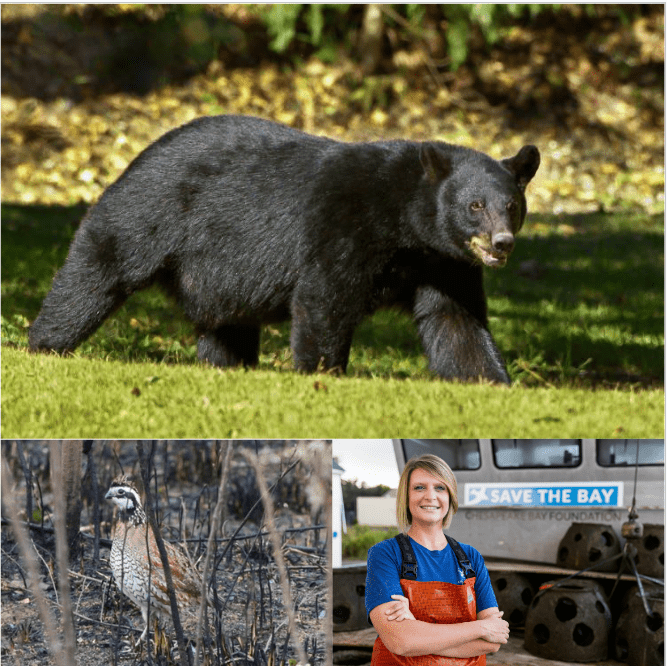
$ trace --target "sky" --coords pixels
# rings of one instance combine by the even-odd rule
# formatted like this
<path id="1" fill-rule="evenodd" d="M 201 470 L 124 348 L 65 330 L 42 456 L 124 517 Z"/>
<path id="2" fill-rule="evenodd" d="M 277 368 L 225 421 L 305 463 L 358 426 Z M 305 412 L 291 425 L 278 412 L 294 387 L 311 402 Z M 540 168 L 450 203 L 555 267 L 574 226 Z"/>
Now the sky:
<path id="1" fill-rule="evenodd" d="M 356 478 L 359 482 L 365 482 L 368 486 L 385 485 L 395 489 L 398 485 L 399 475 L 394 453 L 392 440 L 338 440 L 334 439 L 332 443 L 333 449 L 333 456 L 337 458 L 340 465 L 345 471 L 341 477 L 345 480 L 352 480 Z"/>

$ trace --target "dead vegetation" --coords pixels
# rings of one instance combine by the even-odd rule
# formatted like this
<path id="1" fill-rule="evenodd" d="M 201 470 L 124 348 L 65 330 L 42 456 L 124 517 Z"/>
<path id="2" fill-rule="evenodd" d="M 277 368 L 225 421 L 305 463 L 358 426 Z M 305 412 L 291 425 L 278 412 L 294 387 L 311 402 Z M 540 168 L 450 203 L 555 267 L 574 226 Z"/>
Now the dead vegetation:
<path id="1" fill-rule="evenodd" d="M 207 578 L 217 600 L 217 609 L 208 609 L 209 624 L 204 627 L 198 664 L 231 665 L 327 664 L 328 637 L 327 522 L 330 475 L 330 454 L 328 441 L 282 441 L 238 442 L 94 442 L 84 459 L 82 483 L 81 550 L 70 562 L 68 575 L 73 621 L 75 662 L 65 660 L 67 628 L 64 589 L 58 581 L 57 535 L 53 525 L 56 496 L 48 478 L 54 452 L 46 442 L 3 442 L 2 607 L 2 662 L 24 666 L 48 663 L 87 666 L 106 664 L 149 665 L 194 664 L 196 657 L 190 647 L 181 658 L 173 627 L 151 633 L 151 642 L 134 645 L 143 627 L 139 610 L 115 588 L 108 563 L 112 507 L 102 499 L 113 476 L 122 471 L 140 481 L 139 450 L 144 449 L 162 537 L 183 544 L 202 572 L 208 554 Z M 36 573 L 30 574 L 24 551 L 7 523 L 16 505 L 23 533 L 34 556 Z M 218 512 L 219 529 L 215 529 L 219 478 L 227 444 L 232 446 L 228 478 Z M 40 597 L 53 624 L 51 630 L 44 624 L 45 610 L 39 610 Z M 31 497 L 32 510 L 30 526 L 27 530 L 26 497 Z M 78 446 L 80 442 L 57 443 L 50 446 Z M 96 526 L 99 530 L 99 556 L 97 550 Z M 91 490 L 97 476 L 97 494 Z M 267 520 L 267 506 L 273 517 Z M 100 510 L 97 525 L 93 517 Z"/>

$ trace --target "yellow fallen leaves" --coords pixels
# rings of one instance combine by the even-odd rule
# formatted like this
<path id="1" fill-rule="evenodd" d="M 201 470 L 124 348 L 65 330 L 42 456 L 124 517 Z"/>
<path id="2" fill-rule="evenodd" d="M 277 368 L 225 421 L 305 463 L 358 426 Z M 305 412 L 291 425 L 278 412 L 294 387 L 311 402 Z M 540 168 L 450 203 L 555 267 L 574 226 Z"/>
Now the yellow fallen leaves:
<path id="1" fill-rule="evenodd" d="M 525 143 L 536 143 L 542 153 L 542 164 L 527 193 L 530 211 L 568 213 L 599 210 L 636 209 L 656 214 L 664 209 L 663 128 L 654 115 L 660 92 L 634 84 L 613 85 L 604 78 L 614 73 L 607 59 L 594 64 L 583 41 L 567 53 L 564 68 L 557 68 L 549 50 L 550 38 L 538 44 L 529 29 L 520 26 L 511 31 L 506 42 L 517 47 L 517 53 L 483 60 L 474 73 L 488 90 L 515 91 L 518 110 L 534 99 L 539 111 L 525 117 L 502 102 L 497 107 L 476 90 L 474 79 L 463 71 L 444 85 L 426 66 L 423 50 L 396 50 L 393 63 L 400 69 L 389 74 L 362 77 L 355 63 L 343 57 L 334 65 L 311 58 L 292 70 L 267 61 L 254 68 L 226 68 L 221 61 L 212 61 L 206 71 L 180 84 L 167 84 L 141 97 L 119 93 L 103 95 L 77 102 L 62 97 L 45 101 L 3 95 L 0 101 L 2 128 L 2 195 L 5 202 L 52 204 L 95 201 L 146 146 L 170 129 L 203 115 L 231 113 L 261 116 L 315 133 L 345 140 L 395 139 L 442 140 L 483 150 L 498 159 L 512 155 Z M 638 19 L 623 35 L 600 46 L 610 54 L 615 48 L 627 48 L 627 36 L 641 37 L 641 63 L 662 57 L 655 26 Z M 553 87 L 562 86 L 576 97 L 577 108 L 560 128 L 540 108 L 543 94 L 553 94 Z"/>

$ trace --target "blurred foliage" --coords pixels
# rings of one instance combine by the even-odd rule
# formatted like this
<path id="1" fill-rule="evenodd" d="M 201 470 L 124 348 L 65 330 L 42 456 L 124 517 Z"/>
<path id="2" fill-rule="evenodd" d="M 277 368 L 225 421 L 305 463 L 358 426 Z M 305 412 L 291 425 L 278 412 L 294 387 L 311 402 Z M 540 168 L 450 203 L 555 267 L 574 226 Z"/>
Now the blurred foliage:
<path id="1" fill-rule="evenodd" d="M 534 19 L 541 14 L 561 14 L 571 12 L 573 7 L 559 4 L 437 4 L 428 9 L 424 4 L 378 5 L 382 13 L 382 33 L 397 30 L 401 41 L 408 42 L 428 41 L 429 26 L 424 24 L 428 14 L 431 25 L 437 25 L 445 36 L 449 69 L 455 70 L 466 61 L 473 33 L 477 30 L 487 45 L 495 45 L 517 22 Z M 355 34 L 359 28 L 359 18 L 366 5 L 339 4 L 251 4 L 246 7 L 263 22 L 270 38 L 269 47 L 277 53 L 284 53 L 296 44 L 306 44 L 315 49 L 315 56 L 330 61 L 341 45 L 353 55 L 355 50 L 350 48 L 357 40 Z M 192 32 L 193 24 L 198 24 L 194 32 L 198 34 L 197 44 L 201 46 L 206 42 L 213 48 L 221 35 L 206 30 L 202 17 L 207 10 L 204 5 L 168 5 L 167 14 L 180 19 L 188 31 Z M 626 23 L 642 11 L 637 5 L 608 5 L 603 8 L 594 4 L 578 5 L 581 12 L 593 19 L 603 14 Z"/>
<path id="2" fill-rule="evenodd" d="M 341 27 L 348 33 L 356 30 L 356 19 L 361 7 L 352 5 L 317 5 L 297 4 L 277 5 L 251 5 L 265 23 L 269 34 L 272 38 L 270 45 L 276 52 L 283 53 L 297 40 L 304 41 L 326 53 L 333 52 L 341 37 Z M 551 4 L 446 4 L 434 5 L 430 13 L 431 17 L 440 22 L 446 38 L 450 69 L 455 70 L 467 59 L 472 31 L 477 28 L 488 45 L 493 45 L 519 19 L 526 17 L 532 18 L 544 12 L 563 12 L 563 6 Z M 418 41 L 426 36 L 423 25 L 427 12 L 426 4 L 404 4 L 400 5 L 380 5 L 385 29 L 394 28 L 399 31 L 402 40 Z M 612 12 L 625 19 L 629 10 L 616 5 Z M 595 5 L 585 5 L 585 11 L 592 15 L 596 12 Z"/>
<path id="3" fill-rule="evenodd" d="M 264 22 L 271 39 L 270 48 L 279 53 L 284 53 L 295 40 L 305 43 L 317 48 L 317 56 L 326 61 L 333 59 L 337 50 L 337 44 L 345 32 L 349 30 L 349 12 L 351 5 L 343 4 L 274 4 L 270 5 L 251 5 Z"/>
<path id="4" fill-rule="evenodd" d="M 483 150 L 495 158 L 511 156 L 525 143 L 536 143 L 542 152 L 542 165 L 528 191 L 529 211 L 551 213 L 639 210 L 652 214 L 664 211 L 664 10 L 663 6 L 575 5 L 374 5 L 382 40 L 379 60 L 370 59 L 371 71 L 359 49 L 369 5 L 11 5 L 2 5 L 2 197 L 4 202 L 54 204 L 92 203 L 142 149 L 171 128 L 202 115 L 233 113 L 261 116 L 310 132 L 345 140 L 401 139 L 446 141 Z M 455 22 L 460 28 L 459 46 L 448 45 Z M 455 73 L 449 68 L 467 53 Z"/>
<path id="5" fill-rule="evenodd" d="M 272 51 L 297 61 L 313 56 L 330 63 L 339 55 L 359 60 L 363 32 L 368 29 L 363 20 L 370 7 L 377 7 L 382 17 L 374 29 L 379 30 L 385 57 L 382 68 L 392 61 L 392 54 L 405 48 L 425 50 L 438 66 L 455 71 L 467 60 L 473 47 L 481 41 L 488 48 L 510 35 L 517 27 L 529 25 L 539 19 L 546 23 L 553 21 L 586 20 L 591 23 L 604 20 L 627 26 L 646 12 L 646 6 L 610 4 L 474 4 L 386 4 L 374 5 L 352 4 L 239 4 L 216 5 L 194 4 L 123 4 L 63 5 L 61 11 L 79 29 L 83 29 L 92 16 L 125 21 L 140 29 L 146 37 L 147 51 L 140 55 L 174 64 L 201 67 L 217 57 L 222 49 L 230 49 L 238 53 L 249 50 L 255 46 L 245 32 L 262 32 L 264 44 Z"/>
<path id="6" fill-rule="evenodd" d="M 344 558 L 351 559 L 366 559 L 369 549 L 374 545 L 386 539 L 395 537 L 399 531 L 396 527 L 388 527 L 384 528 L 358 524 L 349 527 L 342 537 L 342 553 Z"/>

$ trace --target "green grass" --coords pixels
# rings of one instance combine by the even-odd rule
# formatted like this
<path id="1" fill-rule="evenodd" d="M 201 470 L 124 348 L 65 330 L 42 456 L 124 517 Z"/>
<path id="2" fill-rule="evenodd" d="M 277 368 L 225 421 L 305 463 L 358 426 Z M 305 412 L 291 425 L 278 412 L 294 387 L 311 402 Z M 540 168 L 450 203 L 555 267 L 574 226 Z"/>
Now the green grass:
<path id="1" fill-rule="evenodd" d="M 27 330 L 65 257 L 70 240 L 85 209 L 6 206 L 2 206 L 2 437 L 394 437 L 663 436 L 663 218 L 629 214 L 531 218 L 506 269 L 486 272 L 491 329 L 508 364 L 515 385 L 510 388 L 442 382 L 429 373 L 413 324 L 405 313 L 381 311 L 360 326 L 355 336 L 347 377 L 305 376 L 290 371 L 289 324 L 264 327 L 259 369 L 220 371 L 197 363 L 194 329 L 160 291 L 152 288 L 136 294 L 69 358 L 27 353 Z"/>
<path id="2" fill-rule="evenodd" d="M 628 437 L 663 436 L 663 396 L 661 391 L 564 389 L 455 385 L 433 380 L 353 377 L 306 376 L 288 371 L 264 370 L 219 370 L 188 364 L 107 361 L 78 357 L 62 359 L 54 355 L 31 355 L 20 349 L 5 347 L 2 354 L 2 434 L 4 438 L 191 438 L 213 437 L 299 438 L 482 437 Z"/>
<path id="3" fill-rule="evenodd" d="M 342 534 L 342 553 L 344 558 L 353 559 L 366 559 L 370 548 L 377 543 L 397 535 L 399 531 L 397 527 L 389 527 L 383 528 L 357 524 L 347 527 L 347 533 Z"/>

